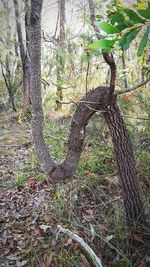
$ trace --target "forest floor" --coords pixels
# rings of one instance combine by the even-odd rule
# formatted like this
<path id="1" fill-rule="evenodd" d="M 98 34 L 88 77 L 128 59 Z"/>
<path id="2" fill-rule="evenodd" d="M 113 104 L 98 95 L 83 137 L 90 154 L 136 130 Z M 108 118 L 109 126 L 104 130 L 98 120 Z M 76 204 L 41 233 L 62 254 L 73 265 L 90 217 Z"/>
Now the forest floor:
<path id="1" fill-rule="evenodd" d="M 99 171 L 100 167 L 93 163 L 93 158 L 91 164 L 87 165 L 88 159 L 90 163 L 89 151 L 91 144 L 87 141 L 89 150 L 85 153 L 77 174 L 82 176 L 69 182 L 65 185 L 61 184 L 50 186 L 47 185 L 42 172 L 33 153 L 33 149 L 31 143 L 31 132 L 30 127 L 27 123 L 19 124 L 17 116 L 9 111 L 5 111 L 0 114 L 0 212 L 0 267 L 19 267 L 23 266 L 30 267 L 92 267 L 87 255 L 80 249 L 79 245 L 70 238 L 60 234 L 57 236 L 55 230 L 56 225 L 60 224 L 73 231 L 85 240 L 91 247 L 106 267 L 148 267 L 150 259 L 150 245 L 139 235 L 134 234 L 132 243 L 129 247 L 129 230 L 126 228 L 122 201 L 116 173 L 110 169 L 110 175 L 106 176 L 105 174 L 108 170 Z M 102 156 L 103 160 L 102 164 L 110 167 L 113 161 L 111 156 L 108 152 L 106 157 Z M 83 176 L 83 166 L 85 168 Z"/>

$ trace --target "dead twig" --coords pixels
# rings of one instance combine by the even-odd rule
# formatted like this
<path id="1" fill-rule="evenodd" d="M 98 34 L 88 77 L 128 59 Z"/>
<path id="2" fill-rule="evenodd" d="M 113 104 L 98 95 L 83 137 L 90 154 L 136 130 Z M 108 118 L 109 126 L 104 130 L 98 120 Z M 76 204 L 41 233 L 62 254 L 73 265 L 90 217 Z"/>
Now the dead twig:
<path id="1" fill-rule="evenodd" d="M 132 87 L 121 90 L 117 89 L 115 92 L 116 95 L 118 95 L 130 92 L 135 90 L 139 88 L 144 85 L 146 85 L 149 81 L 150 83 L 150 79 L 145 79 L 147 80 L 143 81 L 136 85 Z"/>
<path id="2" fill-rule="evenodd" d="M 68 229 L 61 227 L 63 226 L 58 225 L 58 227 L 57 227 L 59 232 L 57 233 L 61 232 L 65 234 L 71 238 L 72 239 L 76 241 L 79 245 L 86 253 L 87 255 L 90 259 L 95 267 L 103 267 L 102 263 L 100 259 L 101 258 L 98 258 L 94 252 L 84 240 L 76 234 L 71 231 Z"/>

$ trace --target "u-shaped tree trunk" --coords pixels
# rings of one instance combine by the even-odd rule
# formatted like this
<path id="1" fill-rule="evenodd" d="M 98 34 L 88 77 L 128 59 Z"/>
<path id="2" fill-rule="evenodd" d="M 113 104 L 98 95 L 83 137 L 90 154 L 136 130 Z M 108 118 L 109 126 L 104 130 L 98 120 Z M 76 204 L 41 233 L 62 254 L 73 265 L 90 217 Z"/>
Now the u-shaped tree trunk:
<path id="1" fill-rule="evenodd" d="M 71 131 L 68 143 L 68 151 L 65 160 L 61 164 L 57 164 L 50 155 L 48 147 L 47 147 L 44 139 L 43 128 L 44 119 L 42 106 L 41 87 L 41 29 L 40 22 L 41 20 L 42 0 L 31 0 L 30 28 L 31 32 L 31 76 L 32 120 L 32 129 L 33 139 L 38 158 L 42 168 L 46 175 L 49 182 L 62 182 L 72 177 L 77 167 L 83 148 L 86 126 L 90 118 L 94 115 L 96 111 L 101 111 L 107 123 L 111 133 L 118 169 L 120 179 L 120 183 L 128 222 L 137 221 L 144 222 L 143 205 L 140 197 L 138 180 L 135 165 L 134 155 L 129 134 L 124 122 L 117 104 L 117 100 L 116 96 L 110 104 L 110 87 L 98 87 L 88 93 L 82 100 L 78 106 L 73 116 L 71 124 Z"/>

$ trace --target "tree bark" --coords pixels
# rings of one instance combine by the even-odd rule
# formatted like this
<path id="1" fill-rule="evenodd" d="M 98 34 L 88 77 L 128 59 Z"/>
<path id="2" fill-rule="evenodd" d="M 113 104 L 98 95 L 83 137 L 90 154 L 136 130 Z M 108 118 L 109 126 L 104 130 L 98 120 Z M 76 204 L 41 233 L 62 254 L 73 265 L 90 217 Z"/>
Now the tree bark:
<path id="1" fill-rule="evenodd" d="M 14 99 L 14 92 L 11 80 L 11 75 L 9 63 L 9 57 L 7 53 L 6 56 L 6 60 L 5 65 L 6 63 L 5 70 L 4 72 L 4 66 L 2 61 L 1 60 L 1 65 L 2 73 L 5 83 L 8 93 L 9 97 L 8 103 L 9 102 L 13 110 L 16 111 L 16 109 Z"/>
<path id="2" fill-rule="evenodd" d="M 143 205 L 140 196 L 139 183 L 137 175 L 136 170 L 134 155 L 133 149 L 129 133 L 124 122 L 119 109 L 117 103 L 114 103 L 110 106 L 106 106 L 106 109 L 103 115 L 107 123 L 110 130 L 114 147 L 115 155 L 119 173 L 120 181 L 121 188 L 124 201 L 125 208 L 127 220 L 128 223 L 135 221 L 135 222 L 140 220 L 140 222 L 144 222 L 145 218 L 144 216 Z"/>
<path id="3" fill-rule="evenodd" d="M 16 109 L 14 99 L 14 90 L 12 82 L 10 62 L 10 52 L 7 52 L 6 56 L 5 57 L 5 61 L 4 63 L 1 59 L 0 61 L 1 65 L 2 73 L 5 83 L 8 93 L 9 98 L 8 101 L 8 102 L 14 111 L 16 111 Z M 2 1 L 4 9 L 6 25 L 6 44 L 9 48 L 10 50 L 11 36 L 10 19 L 10 13 L 8 5 L 8 1 Z"/>
<path id="4" fill-rule="evenodd" d="M 47 177 L 49 177 L 49 174 L 51 171 L 56 165 L 56 164 L 50 156 L 48 149 L 44 140 L 43 128 L 44 120 L 42 105 L 41 86 L 41 14 L 43 1 L 39 0 L 31 0 L 30 23 L 30 32 L 31 36 L 32 36 L 30 45 L 31 53 L 30 57 L 31 61 L 31 92 L 32 114 L 32 130 L 33 140 L 39 161 Z"/>
<path id="5" fill-rule="evenodd" d="M 145 223 L 145 218 L 144 214 L 142 201 L 140 195 L 139 188 L 139 184 L 137 176 L 134 156 L 133 149 L 131 141 L 130 136 L 127 129 L 122 117 L 117 104 L 117 99 L 115 93 L 115 88 L 116 68 L 114 60 L 112 55 L 113 54 L 109 55 L 103 52 L 103 56 L 106 62 L 110 66 L 111 72 L 110 86 L 109 99 L 109 105 L 107 104 L 104 108 L 104 112 L 103 114 L 111 133 L 116 159 L 117 164 L 120 177 L 120 183 L 122 191 L 127 220 L 127 222 L 129 225 L 133 222 L 138 222 Z M 88 0 L 88 1 L 93 28 L 98 39 L 100 39 L 100 33 L 99 28 L 95 24 L 96 20 L 95 17 L 95 13 L 93 0 Z"/>
<path id="6" fill-rule="evenodd" d="M 57 110 L 61 109 L 62 107 L 61 101 L 63 100 L 63 76 L 65 64 L 63 55 L 65 51 L 65 14 L 65 0 L 60 0 L 58 1 L 59 17 L 59 33 L 58 46 L 57 57 L 56 55 L 57 61 L 57 70 L 56 68 L 57 74 L 57 94 L 58 100 L 56 100 Z"/>
<path id="7" fill-rule="evenodd" d="M 51 156 L 44 140 L 43 129 L 44 118 L 43 115 L 41 91 L 41 20 L 42 0 L 31 0 L 31 13 L 30 22 L 31 28 L 30 28 L 32 37 L 31 40 L 31 73 L 32 121 L 32 129 L 33 139 L 37 153 L 41 166 L 45 173 L 49 182 L 60 182 L 64 181 L 72 176 L 76 169 L 83 149 L 86 126 L 89 120 L 97 111 L 101 111 L 110 129 L 111 133 L 120 177 L 120 181 L 126 213 L 128 223 L 139 221 L 143 223 L 143 205 L 140 196 L 139 189 L 139 185 L 136 172 L 134 156 L 131 142 L 129 134 L 117 105 L 117 100 L 115 95 L 110 105 L 110 87 L 99 87 L 87 93 L 78 106 L 72 119 L 71 126 L 71 131 L 68 143 L 68 151 L 65 160 L 60 164 L 55 163 Z"/>
<path id="8" fill-rule="evenodd" d="M 23 41 L 23 36 L 22 32 L 20 19 L 19 10 L 18 0 L 13 0 L 14 2 L 15 11 L 16 23 L 17 32 L 19 45 L 20 55 L 22 67 L 23 75 L 23 105 L 26 107 L 30 106 L 31 102 L 30 101 L 30 63 L 28 55 Z"/>

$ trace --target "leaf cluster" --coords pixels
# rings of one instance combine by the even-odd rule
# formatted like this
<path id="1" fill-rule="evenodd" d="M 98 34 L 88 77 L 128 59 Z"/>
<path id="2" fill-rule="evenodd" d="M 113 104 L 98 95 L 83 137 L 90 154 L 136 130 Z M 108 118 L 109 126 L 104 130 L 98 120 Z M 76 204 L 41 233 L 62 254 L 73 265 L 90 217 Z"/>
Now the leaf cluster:
<path id="1" fill-rule="evenodd" d="M 137 54 L 139 57 L 142 56 L 147 46 L 150 30 L 150 9 L 136 9 L 136 11 L 133 10 L 128 8 L 121 8 L 118 10 L 116 10 L 110 14 L 106 22 L 104 20 L 96 22 L 99 29 L 106 33 L 108 35 L 102 36 L 101 40 L 97 40 L 89 47 L 94 50 L 99 49 L 104 49 L 106 53 L 107 52 L 111 52 L 110 51 L 114 46 L 116 44 L 124 50 L 128 49 L 129 48 L 132 41 L 136 38 L 138 34 L 142 32 L 142 36 L 139 44 Z M 143 31 L 144 29 L 144 33 L 143 35 Z"/>

